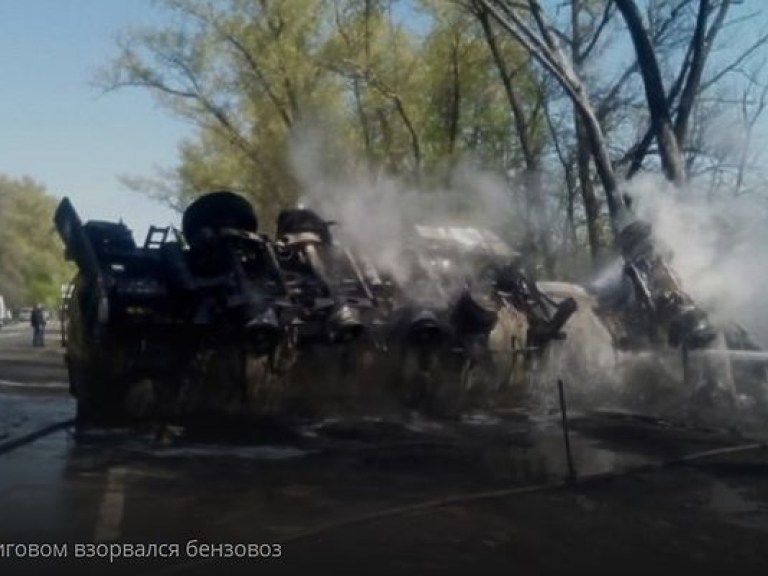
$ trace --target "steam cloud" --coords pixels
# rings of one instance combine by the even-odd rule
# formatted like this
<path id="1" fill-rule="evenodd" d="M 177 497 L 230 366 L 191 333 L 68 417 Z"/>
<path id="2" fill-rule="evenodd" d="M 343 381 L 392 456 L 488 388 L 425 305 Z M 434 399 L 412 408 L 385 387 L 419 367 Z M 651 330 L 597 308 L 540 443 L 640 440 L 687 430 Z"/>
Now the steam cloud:
<path id="1" fill-rule="evenodd" d="M 295 140 L 292 153 L 294 171 L 302 190 L 301 204 L 339 222 L 334 235 L 376 259 L 374 263 L 403 280 L 408 280 L 401 255 L 407 246 L 406 231 L 417 222 L 476 226 L 491 229 L 513 242 L 521 239 L 521 209 L 506 180 L 473 168 L 468 164 L 453 169 L 451 186 L 436 190 L 419 190 L 384 174 L 376 174 L 349 158 L 348 153 L 334 148 L 320 132 L 309 130 Z M 640 176 L 624 184 L 632 198 L 637 215 L 652 224 L 658 247 L 667 252 L 685 290 L 719 324 L 737 323 L 747 329 L 754 339 L 768 348 L 768 307 L 763 300 L 768 281 L 768 212 L 753 196 L 711 199 L 694 185 L 677 190 L 660 176 Z M 605 327 L 586 304 L 567 325 L 568 340 L 553 347 L 539 381 L 544 387 L 533 395 L 534 402 L 549 405 L 553 399 L 549 384 L 568 374 L 572 400 L 581 408 L 615 407 L 678 417 L 686 411 L 691 391 L 681 390 L 682 366 L 679 353 L 617 353 Z M 614 261 L 613 271 L 603 270 L 602 275 L 609 276 L 622 273 Z M 510 223 L 519 228 L 510 232 Z"/>
<path id="2" fill-rule="evenodd" d="M 686 290 L 718 323 L 737 322 L 743 326 L 764 346 L 768 345 L 768 306 L 765 299 L 768 286 L 768 213 L 764 204 L 751 195 L 712 199 L 692 185 L 678 191 L 659 176 L 643 176 L 627 184 L 627 190 L 634 197 L 638 215 L 652 223 L 656 238 L 672 255 L 672 266 L 679 276 Z"/>
<path id="3" fill-rule="evenodd" d="M 299 204 L 317 211 L 322 217 L 331 219 L 340 225 L 333 232 L 340 239 L 358 248 L 362 253 L 375 258 L 375 264 L 391 273 L 400 280 L 407 280 L 408 270 L 403 268 L 401 255 L 407 246 L 406 238 L 411 226 L 418 223 L 469 226 L 474 226 L 493 230 L 509 238 L 509 223 L 515 219 L 514 200 L 505 181 L 500 177 L 477 170 L 468 165 L 459 165 L 451 172 L 451 188 L 422 190 L 382 173 L 375 173 L 362 163 L 348 162 L 349 154 L 344 151 L 335 150 L 317 130 L 308 130 L 295 139 L 292 149 L 292 164 L 302 192 Z"/>
<path id="4" fill-rule="evenodd" d="M 519 214 L 508 183 L 498 176 L 463 165 L 455 168 L 450 189 L 420 191 L 384 174 L 375 174 L 358 163 L 350 163 L 348 153 L 332 148 L 319 130 L 306 130 L 295 139 L 292 154 L 294 171 L 303 191 L 302 204 L 315 209 L 323 216 L 336 219 L 340 225 L 336 231 L 338 236 L 377 258 L 377 263 L 403 280 L 400 260 L 407 228 L 415 222 L 459 223 L 492 229 L 509 238 L 516 234 L 509 231 L 511 222 L 519 224 Z M 765 301 L 765 289 L 768 285 L 768 206 L 751 195 L 711 199 L 693 184 L 679 191 L 658 175 L 643 175 L 625 184 L 626 190 L 634 199 L 636 213 L 652 224 L 656 239 L 671 256 L 672 266 L 693 298 L 719 322 L 737 322 L 746 328 L 758 342 L 768 347 L 768 306 Z"/>

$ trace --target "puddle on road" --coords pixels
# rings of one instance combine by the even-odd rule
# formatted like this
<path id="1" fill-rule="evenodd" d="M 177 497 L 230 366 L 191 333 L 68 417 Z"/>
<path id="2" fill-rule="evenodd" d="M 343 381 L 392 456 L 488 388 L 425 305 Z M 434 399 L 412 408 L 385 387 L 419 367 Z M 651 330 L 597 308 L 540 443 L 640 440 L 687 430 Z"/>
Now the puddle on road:
<path id="1" fill-rule="evenodd" d="M 80 446 L 94 454 L 103 453 L 112 458 L 130 459 L 138 457 L 147 465 L 166 463 L 183 467 L 185 462 L 200 463 L 201 459 L 235 459 L 242 462 L 277 461 L 297 461 L 296 466 L 306 466 L 308 470 L 319 464 L 330 469 L 338 465 L 364 474 L 369 470 L 382 470 L 405 475 L 464 476 L 495 485 L 501 483 L 540 483 L 565 478 L 568 472 L 563 436 L 558 417 L 486 414 L 476 413 L 455 421 L 435 421 L 420 417 L 398 419 L 376 418 L 332 418 L 304 423 L 286 430 L 282 441 L 274 429 L 269 430 L 260 442 L 256 433 L 246 443 L 240 438 L 233 442 L 207 441 L 199 436 L 177 436 L 162 442 L 150 434 L 136 435 L 129 431 L 89 432 L 81 439 Z M 584 476 L 620 471 L 649 462 L 649 458 L 637 453 L 608 449 L 586 435 L 571 434 L 572 453 L 577 475 Z M 310 458 L 312 463 L 300 464 Z"/>
<path id="2" fill-rule="evenodd" d="M 61 462 L 71 459 L 71 470 L 96 470 L 116 461 L 142 460 L 142 468 L 160 464 L 183 469 L 185 462 L 227 459 L 248 462 L 298 462 L 312 460 L 307 469 L 320 465 L 332 468 L 341 461 L 346 470 L 385 470 L 405 475 L 462 475 L 490 483 L 540 483 L 564 478 L 569 473 L 559 415 L 515 413 L 503 414 L 477 412 L 452 421 L 433 420 L 415 415 L 401 418 L 333 418 L 262 430 L 256 429 L 249 438 L 234 438 L 235 442 L 173 434 L 160 441 L 157 434 L 137 433 L 128 430 L 88 431 L 75 443 L 61 435 L 37 441 L 30 452 L 34 458 L 14 457 L 13 466 L 21 470 L 19 477 L 34 476 L 42 462 L 57 458 L 59 467 L 47 465 L 41 473 L 52 484 L 61 480 Z M 618 472 L 651 462 L 654 453 L 619 444 L 606 446 L 588 425 L 586 430 L 571 433 L 572 456 L 578 476 Z M 1 396 L 0 401 L 0 422 L 11 428 L 13 436 L 71 416 L 74 404 L 68 399 L 57 397 Z M 13 476 L 3 475 L 6 489 L 15 482 Z"/>
<path id="3" fill-rule="evenodd" d="M 40 394 L 42 395 L 10 394 L 2 393 L 0 397 L 0 437 L 4 436 L 8 439 L 16 438 L 35 431 L 54 422 L 66 420 L 74 417 L 75 411 L 75 402 L 69 398 L 58 395 Z"/>
<path id="4" fill-rule="evenodd" d="M 5 518 L 14 519 L 9 533 L 0 521 L 0 537 L 29 534 L 41 538 L 41 526 L 78 531 L 90 537 L 100 501 L 108 492 L 110 474 L 116 469 L 125 471 L 122 487 L 130 513 L 152 519 L 158 509 L 173 510 L 165 515 L 172 524 L 177 514 L 193 514 L 195 505 L 222 516 L 219 524 L 237 525 L 252 510 L 259 510 L 259 519 L 277 525 L 319 521 L 343 511 L 348 515 L 373 507 L 394 506 L 444 495 L 550 482 L 564 479 L 569 472 L 558 414 L 477 413 L 453 421 L 435 420 L 416 416 L 397 418 L 329 418 L 271 430 L 234 442 L 171 435 L 159 441 L 158 435 L 121 430 L 88 432 L 76 441 L 64 432 L 43 438 L 23 450 L 0 456 L 0 500 Z M 577 476 L 618 472 L 658 459 L 658 453 L 627 443 L 607 446 L 599 433 L 621 427 L 638 431 L 636 437 L 645 437 L 652 421 L 637 422 L 630 418 L 574 414 L 571 444 Z M 71 417 L 73 405 L 67 398 L 0 397 L 0 419 L 25 428 Z M 744 494 L 727 486 L 713 489 L 711 507 L 745 525 L 765 526 L 766 514 Z M 673 439 L 680 433 L 669 425 L 657 425 L 656 431 Z M 223 507 L 235 496 L 243 506 Z"/>
<path id="5" fill-rule="evenodd" d="M 0 455 L 0 504 L 2 511 L 0 518 L 0 542 L 12 535 L 15 539 L 40 541 L 50 530 L 52 535 L 55 531 L 54 526 L 65 524 L 69 518 L 70 508 L 66 497 L 67 485 L 67 471 L 75 441 L 66 430 L 59 430 L 17 450 Z M 2 441 L 7 442 L 38 430 L 54 422 L 66 420 L 72 417 L 73 407 L 68 400 L 61 398 L 14 396 L 2 395 L 0 399 L 0 420 L 9 436 Z"/>
<path id="6" fill-rule="evenodd" d="M 435 420 L 412 414 L 406 417 L 327 418 L 323 420 L 253 429 L 247 437 L 235 436 L 230 443 L 218 437 L 211 439 L 201 436 L 178 434 L 159 440 L 157 434 L 137 433 L 127 430 L 89 431 L 78 438 L 76 454 L 79 464 L 89 468 L 98 467 L 100 461 L 120 459 L 128 461 L 136 457 L 156 462 L 210 459 L 236 459 L 244 461 L 286 461 L 321 458 L 331 464 L 336 460 L 343 460 L 362 469 L 366 466 L 383 467 L 408 473 L 412 469 L 438 474 L 444 471 L 455 474 L 464 469 L 469 474 L 485 476 L 492 482 L 544 482 L 566 477 L 568 470 L 562 431 L 558 414 L 531 414 L 520 411 L 513 413 L 476 412 L 451 421 Z M 0 399 L 0 421 L 13 437 L 72 416 L 75 407 L 70 399 L 57 396 L 24 396 L 2 395 Z M 577 474 L 583 476 L 620 471 L 649 462 L 655 455 L 629 446 L 605 446 L 591 431 L 571 433 L 572 454 Z M 40 457 L 41 450 L 60 451 L 59 458 L 70 458 L 68 445 L 45 439 L 35 443 L 34 452 Z"/>
<path id="7" fill-rule="evenodd" d="M 166 458 L 180 459 L 191 458 L 236 458 L 250 460 L 284 460 L 298 458 L 312 454 L 313 452 L 292 447 L 272 446 L 237 446 L 217 444 L 205 445 L 206 444 L 166 448 L 134 447 L 135 452 L 161 459 Z"/>
<path id="8" fill-rule="evenodd" d="M 768 531 L 768 507 L 764 503 L 750 498 L 745 490 L 735 488 L 723 481 L 713 479 L 708 504 L 710 509 L 720 514 L 730 522 L 738 526 Z"/>

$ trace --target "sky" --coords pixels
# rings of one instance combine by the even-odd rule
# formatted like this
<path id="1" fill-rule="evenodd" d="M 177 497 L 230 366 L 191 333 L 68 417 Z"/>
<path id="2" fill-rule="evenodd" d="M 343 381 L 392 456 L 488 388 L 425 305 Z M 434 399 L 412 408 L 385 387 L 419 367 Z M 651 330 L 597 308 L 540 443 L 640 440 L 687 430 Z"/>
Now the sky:
<path id="1" fill-rule="evenodd" d="M 153 176 L 156 168 L 176 166 L 178 145 L 184 137 L 192 134 L 192 127 L 156 106 L 147 92 L 135 88 L 106 93 L 93 84 L 97 70 L 117 55 L 116 36 L 124 28 L 161 22 L 165 15 L 148 0 L 0 0 L 0 174 L 15 178 L 27 176 L 44 186 L 48 194 L 59 198 L 68 196 L 83 219 L 123 220 L 135 233 L 137 241 L 142 242 L 149 224 L 179 224 L 178 214 L 141 194 L 127 189 L 119 180 L 120 175 Z"/>
<path id="2" fill-rule="evenodd" d="M 0 0 L 0 174 L 16 178 L 27 176 L 43 185 L 48 193 L 56 197 L 69 196 L 83 219 L 124 220 L 134 231 L 139 242 L 150 224 L 179 224 L 179 215 L 168 208 L 124 186 L 119 176 L 153 176 L 158 168 L 171 168 L 178 164 L 178 146 L 184 137 L 192 135 L 193 127 L 155 105 L 150 95 L 141 89 L 127 89 L 105 93 L 93 84 L 97 71 L 108 64 L 117 54 L 116 35 L 130 27 L 162 24 L 167 16 L 150 0 Z"/>

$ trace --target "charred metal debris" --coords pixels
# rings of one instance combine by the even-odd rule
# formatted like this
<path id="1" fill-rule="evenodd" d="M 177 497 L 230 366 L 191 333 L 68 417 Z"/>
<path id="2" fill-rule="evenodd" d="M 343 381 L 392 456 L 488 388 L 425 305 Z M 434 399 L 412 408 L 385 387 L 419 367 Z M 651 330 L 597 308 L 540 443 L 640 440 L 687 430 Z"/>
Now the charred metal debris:
<path id="1" fill-rule="evenodd" d="M 640 332 L 655 343 L 663 334 L 669 346 L 706 347 L 716 334 L 704 313 L 688 297 L 652 243 L 649 225 L 635 219 L 621 231 L 619 241 L 625 263 L 620 291 L 625 300 L 587 293 L 578 286 L 558 283 L 560 290 L 544 290 L 525 266 L 523 258 L 491 231 L 469 227 L 414 225 L 402 244 L 397 271 L 386 269 L 374 255 L 336 240 L 331 224 L 310 209 L 286 209 L 279 214 L 274 239 L 260 232 L 257 215 L 247 199 L 230 191 L 215 191 L 198 198 L 184 211 L 181 229 L 151 227 L 142 246 L 123 222 L 88 221 L 83 223 L 68 198 L 62 200 L 53 218 L 67 253 L 78 269 L 66 302 L 63 326 L 71 393 L 77 398 L 79 424 L 112 424 L 147 419 L 173 422 L 249 415 L 304 414 L 323 408 L 381 402 L 438 413 L 450 413 L 487 399 L 488 395 L 512 395 L 526 382 L 542 350 L 565 335 L 566 324 L 580 306 L 591 306 L 595 297 L 608 316 L 624 315 L 619 343 Z"/>

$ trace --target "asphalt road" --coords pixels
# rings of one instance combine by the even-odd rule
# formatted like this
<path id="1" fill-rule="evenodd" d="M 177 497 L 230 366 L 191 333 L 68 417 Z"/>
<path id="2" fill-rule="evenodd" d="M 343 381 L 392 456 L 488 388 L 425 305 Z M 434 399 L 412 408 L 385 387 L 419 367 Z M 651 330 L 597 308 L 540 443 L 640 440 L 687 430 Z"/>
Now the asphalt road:
<path id="1" fill-rule="evenodd" d="M 74 415 L 74 402 L 68 397 L 62 352 L 54 330 L 45 349 L 32 348 L 29 328 L 19 325 L 0 330 L 0 573 L 77 573 L 206 574 L 219 569 L 228 573 L 453 574 L 631 573 L 762 573 L 768 566 L 768 453 L 733 432 L 697 428 L 616 412 L 573 413 L 570 422 L 575 481 L 570 481 L 559 415 L 526 413 L 482 414 L 451 422 L 430 421 L 413 415 L 394 421 L 372 419 L 311 421 L 290 429 L 265 429 L 249 443 L 196 440 L 144 430 L 75 435 L 71 429 L 59 430 L 10 449 L 15 442 Z M 179 557 L 124 558 L 76 557 L 76 552 L 123 552 L 151 544 L 155 553 L 178 543 Z M 223 558 L 237 544 L 269 544 L 258 549 L 271 557 Z M 65 546 L 66 558 L 31 558 L 29 544 Z M 11 554 L 8 544 L 25 543 Z M 233 547 L 199 548 L 200 543 Z"/>
<path id="2" fill-rule="evenodd" d="M 42 384 L 61 384 L 66 383 L 66 374 L 63 364 L 63 349 L 60 344 L 61 339 L 59 322 L 49 322 L 46 332 L 46 346 L 42 348 L 32 348 L 32 327 L 25 323 L 14 323 L 6 325 L 0 330 L 0 386 L 4 381 L 6 389 L 10 387 L 10 383 L 34 384 L 38 386 Z"/>

